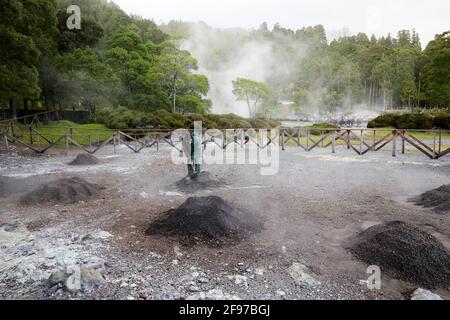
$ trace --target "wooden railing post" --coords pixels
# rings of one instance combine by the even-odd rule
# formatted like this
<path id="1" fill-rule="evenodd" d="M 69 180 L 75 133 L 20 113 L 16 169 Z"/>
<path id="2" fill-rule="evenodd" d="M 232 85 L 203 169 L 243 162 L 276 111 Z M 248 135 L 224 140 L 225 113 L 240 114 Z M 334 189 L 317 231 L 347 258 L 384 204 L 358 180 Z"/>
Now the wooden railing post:
<path id="1" fill-rule="evenodd" d="M 396 147 L 397 131 L 395 130 L 392 132 L 394 136 L 392 142 L 392 156 L 395 157 L 396 157 Z"/>
<path id="2" fill-rule="evenodd" d="M 324 148 L 324 131 L 322 130 L 320 130 L 321 147 L 322 148 Z"/>
<path id="3" fill-rule="evenodd" d="M 14 124 L 15 123 L 11 122 L 9 124 L 9 135 L 14 138 Z"/>
<path id="4" fill-rule="evenodd" d="M 31 124 L 28 128 L 30 141 L 30 145 L 33 145 L 34 141 L 33 140 L 33 129 Z"/>
<path id="5" fill-rule="evenodd" d="M 433 158 L 437 157 L 436 156 L 436 134 L 434 131 L 433 138 Z"/>
<path id="6" fill-rule="evenodd" d="M 239 132 L 239 137 L 240 141 L 241 149 L 244 148 L 244 129 L 241 129 L 240 134 Z"/>
<path id="7" fill-rule="evenodd" d="M 116 132 L 113 136 L 113 151 L 115 155 L 116 153 L 116 146 L 117 140 L 116 142 L 118 135 Z"/>
<path id="8" fill-rule="evenodd" d="M 402 138 L 402 154 L 405 154 L 405 139 L 404 137 L 405 131 L 403 131 L 401 136 Z"/>
<path id="9" fill-rule="evenodd" d="M 333 130 L 332 135 L 332 151 L 333 155 L 335 153 L 336 141 L 336 132 L 337 131 Z"/>
<path id="10" fill-rule="evenodd" d="M 282 151 L 285 151 L 285 143 L 284 139 L 285 129 L 280 129 L 280 135 L 281 141 Z"/>
<path id="11" fill-rule="evenodd" d="M 351 145 L 350 138 L 350 130 L 347 130 L 347 148 L 349 151 L 350 147 L 350 143 Z"/>
<path id="12" fill-rule="evenodd" d="M 360 131 L 360 145 L 359 152 L 361 156 L 362 153 L 363 139 L 363 135 L 364 133 L 362 128 Z"/>
<path id="13" fill-rule="evenodd" d="M 306 147 L 307 151 L 310 151 L 309 148 L 310 130 L 310 129 L 307 128 L 306 131 L 307 129 L 306 137 L 307 141 L 306 142 Z"/>
<path id="14" fill-rule="evenodd" d="M 65 144 L 66 154 L 68 154 L 69 150 L 69 140 L 67 134 L 65 137 Z"/>
<path id="15" fill-rule="evenodd" d="M 8 139 L 6 134 L 3 134 L 4 141 L 5 143 L 6 151 L 9 152 L 9 144 Z"/>

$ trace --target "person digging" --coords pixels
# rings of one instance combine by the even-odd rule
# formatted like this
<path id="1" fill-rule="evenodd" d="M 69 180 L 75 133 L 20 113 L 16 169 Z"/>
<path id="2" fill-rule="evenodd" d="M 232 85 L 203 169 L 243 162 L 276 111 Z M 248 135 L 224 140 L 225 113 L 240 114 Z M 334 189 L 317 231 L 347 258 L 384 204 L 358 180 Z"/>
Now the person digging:
<path id="1" fill-rule="evenodd" d="M 201 151 L 202 153 L 201 144 L 202 146 L 201 137 L 194 131 L 185 136 L 183 140 L 183 149 L 184 153 L 187 158 L 188 177 L 194 177 L 201 172 L 201 163 L 200 165 L 201 157 Z"/>

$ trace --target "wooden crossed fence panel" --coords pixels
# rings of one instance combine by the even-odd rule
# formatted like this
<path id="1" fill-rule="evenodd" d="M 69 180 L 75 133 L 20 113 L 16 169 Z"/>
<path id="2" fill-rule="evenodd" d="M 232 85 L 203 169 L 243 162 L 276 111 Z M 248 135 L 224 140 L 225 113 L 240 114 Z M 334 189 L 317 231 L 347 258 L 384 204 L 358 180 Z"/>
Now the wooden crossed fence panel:
<path id="1" fill-rule="evenodd" d="M 405 154 L 405 144 L 407 143 L 431 159 L 439 159 L 446 155 L 450 154 L 450 147 L 442 149 L 446 146 L 442 144 L 442 135 L 450 132 L 444 131 L 425 131 L 434 133 L 433 149 L 425 142 L 414 136 L 413 130 L 393 130 L 377 140 L 376 131 L 386 131 L 374 129 L 340 129 L 280 128 L 279 136 L 281 149 L 285 150 L 286 143 L 292 141 L 307 152 L 319 147 L 326 148 L 332 146 L 332 152 L 335 153 L 336 146 L 338 141 L 343 141 L 345 145 L 359 155 L 363 155 L 371 151 L 379 151 L 389 144 L 392 143 L 392 155 L 396 157 L 398 140 L 401 140 L 401 152 Z M 90 135 L 80 134 L 70 127 L 67 132 L 53 139 L 30 126 L 24 130 L 19 128 L 15 129 L 14 124 L 10 123 L 6 127 L 0 128 L 0 139 L 6 146 L 17 143 L 39 154 L 44 153 L 64 140 L 66 148 L 72 145 L 86 152 L 93 154 L 110 144 L 122 144 L 137 154 L 145 148 L 155 147 L 159 150 L 159 142 L 164 142 L 181 152 L 180 148 L 176 146 L 171 137 L 172 130 L 145 130 L 130 131 L 117 130 L 101 141 L 97 132 L 97 141 L 93 143 Z M 272 131 L 268 130 L 267 141 L 262 142 L 260 129 L 234 129 L 232 135 L 228 136 L 222 132 L 223 136 L 221 143 L 218 143 L 216 139 L 204 140 L 203 143 L 212 142 L 224 149 L 234 144 L 244 145 L 252 143 L 262 150 L 270 145 L 278 145 Z M 43 147 L 39 147 L 34 143 L 36 138 L 48 143 Z M 373 132 L 373 140 L 370 144 L 364 135 L 369 132 Z M 77 136 L 88 137 L 89 143 L 83 143 L 75 138 Z M 312 138 L 312 130 L 320 132 L 320 136 L 317 140 Z M 436 138 L 438 134 L 438 144 L 436 150 Z M 303 143 L 302 138 L 306 138 Z M 26 136 L 29 141 L 25 140 Z"/>
<path id="2" fill-rule="evenodd" d="M 450 147 L 442 151 L 442 133 L 449 133 L 445 131 L 424 131 L 439 134 L 438 150 L 436 150 L 435 140 L 433 149 L 424 142 L 414 136 L 410 131 L 417 131 L 415 130 L 393 130 L 388 133 L 378 140 L 376 136 L 377 129 L 321 129 L 299 128 L 294 129 L 290 128 L 282 128 L 280 131 L 282 150 L 285 150 L 285 144 L 292 140 L 296 145 L 306 151 L 310 151 L 318 147 L 322 144 L 323 148 L 333 147 L 333 154 L 335 151 L 335 147 L 338 140 L 343 141 L 347 147 L 359 155 L 364 155 L 370 151 L 379 151 L 392 142 L 392 155 L 396 157 L 397 151 L 397 139 L 401 138 L 401 153 L 405 154 L 405 143 L 408 143 L 416 149 L 431 159 L 439 159 L 446 155 L 450 154 Z M 311 130 L 320 131 L 320 138 L 316 141 L 311 138 Z M 370 145 L 365 139 L 365 133 L 373 132 L 373 141 Z M 301 142 L 302 134 L 306 139 L 306 145 Z M 330 137 L 331 141 L 324 144 L 324 141 Z M 358 137 L 355 132 L 361 132 Z M 358 143 L 352 143 L 355 139 Z"/>

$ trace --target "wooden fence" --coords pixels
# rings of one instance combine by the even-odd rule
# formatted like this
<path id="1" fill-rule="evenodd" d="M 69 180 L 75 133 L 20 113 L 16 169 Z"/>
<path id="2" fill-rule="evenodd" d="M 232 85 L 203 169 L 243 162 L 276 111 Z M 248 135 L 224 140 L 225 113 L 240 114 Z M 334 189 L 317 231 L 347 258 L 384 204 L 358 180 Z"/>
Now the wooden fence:
<path id="1" fill-rule="evenodd" d="M 370 129 L 326 129 L 304 128 L 279 128 L 274 137 L 269 135 L 263 142 L 260 133 L 262 129 L 234 129 L 226 135 L 204 138 L 204 144 L 213 143 L 224 149 L 234 144 L 254 144 L 259 148 L 265 148 L 271 145 L 279 146 L 283 151 L 288 147 L 298 147 L 308 152 L 318 148 L 331 149 L 332 154 L 340 147 L 345 147 L 359 155 L 364 155 L 371 151 L 388 150 L 394 156 L 408 152 L 419 152 L 431 159 L 439 159 L 446 155 L 450 154 L 450 130 L 414 130 Z M 38 154 L 42 154 L 53 148 L 64 149 L 74 147 L 93 154 L 109 145 L 115 146 L 124 145 L 136 154 L 145 148 L 154 148 L 158 150 L 161 143 L 166 144 L 182 152 L 172 140 L 173 130 L 151 129 L 118 130 L 100 129 L 85 129 L 81 132 L 74 128 L 53 128 L 57 134 L 50 134 L 43 132 L 31 124 L 26 126 L 11 122 L 0 123 L 0 144 L 7 152 L 11 145 L 21 146 L 33 151 Z"/>
<path id="2" fill-rule="evenodd" d="M 395 157 L 398 153 L 405 154 L 407 150 L 420 152 L 431 159 L 438 159 L 450 153 L 450 130 L 422 130 L 410 129 L 406 130 L 378 129 L 322 129 L 300 128 L 293 129 L 289 128 L 281 128 L 280 131 L 281 146 L 283 151 L 289 142 L 294 145 L 300 147 L 306 151 L 310 151 L 318 147 L 326 148 L 331 147 L 332 153 L 336 153 L 336 147 L 340 142 L 359 155 L 363 155 L 371 151 L 378 151 L 390 145 L 391 147 L 392 156 Z M 317 136 L 314 140 L 313 136 Z"/>

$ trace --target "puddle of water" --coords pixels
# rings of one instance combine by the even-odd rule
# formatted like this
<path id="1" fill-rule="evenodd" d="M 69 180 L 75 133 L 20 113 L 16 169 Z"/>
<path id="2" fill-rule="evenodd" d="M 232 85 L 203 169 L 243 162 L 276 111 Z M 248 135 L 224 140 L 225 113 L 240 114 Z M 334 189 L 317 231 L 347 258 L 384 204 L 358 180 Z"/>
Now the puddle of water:
<path id="1" fill-rule="evenodd" d="M 422 166 L 425 165 L 435 167 L 439 167 L 447 164 L 444 163 L 431 162 L 419 161 L 414 161 L 402 160 L 397 158 L 393 159 L 392 157 L 384 158 L 370 158 L 367 156 L 365 157 L 356 155 L 352 157 L 344 156 L 335 154 L 335 155 L 308 154 L 302 153 L 297 153 L 296 156 L 300 156 L 306 158 L 313 158 L 326 161 L 345 162 L 358 162 L 362 163 L 373 162 L 381 162 L 390 164 L 405 165 L 418 165 Z"/>
<path id="2" fill-rule="evenodd" d="M 168 191 L 159 191 L 159 194 L 164 196 L 171 197 L 182 197 L 185 195 L 183 194 L 178 192 Z"/>
<path id="3" fill-rule="evenodd" d="M 87 166 L 80 167 L 70 166 L 65 164 L 61 162 L 53 162 L 51 163 L 45 163 L 29 165 L 19 167 L 15 168 L 7 168 L 0 170 L 0 175 L 16 178 L 27 178 L 32 176 L 36 176 L 52 174 L 57 173 L 71 173 L 90 172 L 107 171 L 127 175 L 132 173 L 137 170 L 137 167 L 124 167 L 107 164 L 103 165 Z"/>
<path id="4" fill-rule="evenodd" d="M 321 155 L 315 154 L 317 155 L 299 153 L 295 155 L 301 156 L 307 158 L 317 158 L 321 160 L 329 161 L 344 162 L 368 162 L 375 161 L 374 159 L 370 159 L 366 158 L 364 159 L 359 156 L 351 157 L 342 156 L 334 155 Z"/>
<path id="5" fill-rule="evenodd" d="M 221 189 L 230 190 L 237 190 L 254 189 L 265 189 L 268 187 L 255 185 L 254 186 L 250 186 L 236 187 L 227 187 Z"/>

